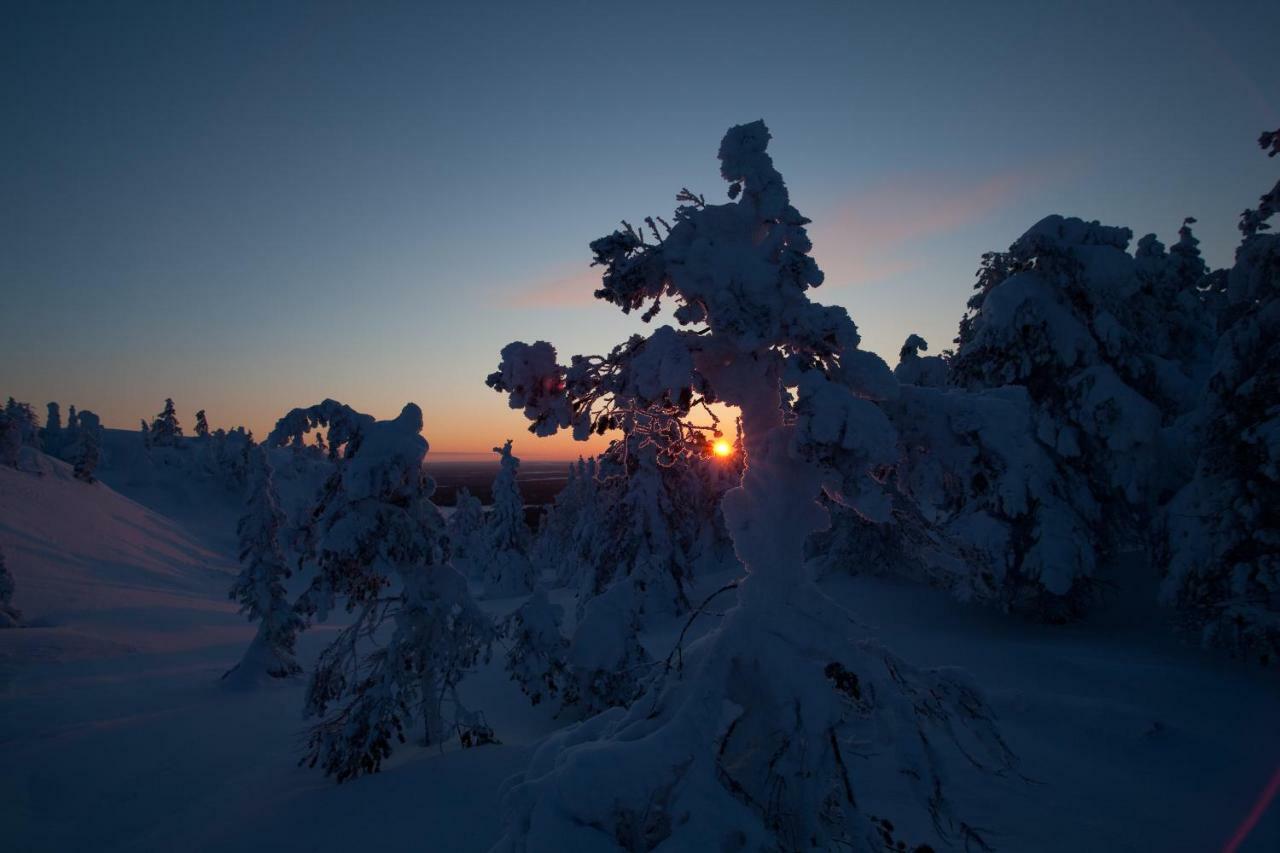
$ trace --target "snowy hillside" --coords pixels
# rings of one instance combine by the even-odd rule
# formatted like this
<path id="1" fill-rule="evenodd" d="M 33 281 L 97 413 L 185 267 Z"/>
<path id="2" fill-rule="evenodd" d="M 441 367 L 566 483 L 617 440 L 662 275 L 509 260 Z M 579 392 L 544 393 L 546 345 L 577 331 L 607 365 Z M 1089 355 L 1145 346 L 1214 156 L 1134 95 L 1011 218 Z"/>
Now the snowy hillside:
<path id="1" fill-rule="evenodd" d="M 125 649 L 170 648 L 207 642 L 211 637 L 198 631 L 219 631 L 211 622 L 225 621 L 232 608 L 220 600 L 236 566 L 225 555 L 207 549 L 179 524 L 120 495 L 102 482 L 88 484 L 75 479 L 68 464 L 40 455 L 38 473 L 0 467 L 0 541 L 15 579 L 28 630 L 0 632 L 0 655 L 11 658 L 102 656 Z"/>
<path id="2" fill-rule="evenodd" d="M 531 708 L 496 658 L 463 685 L 467 699 L 485 708 L 502 744 L 460 751 L 455 741 L 440 752 L 409 745 L 397 751 L 381 773 L 338 786 L 299 766 L 302 684 L 297 681 L 250 693 L 223 690 L 219 679 L 253 634 L 226 599 L 232 560 L 202 547 L 178 524 L 106 488 L 75 481 L 61 463 L 48 462 L 45 476 L 0 469 L 0 536 L 31 628 L 0 632 L 0 803 L 4 803 L 6 849 L 18 851 L 232 851 L 258 849 L 341 851 L 368 848 L 486 851 L 500 832 L 498 791 L 504 779 L 524 767 L 538 739 L 572 722 L 546 703 Z M 944 593 L 877 578 L 839 576 L 824 587 L 891 646 L 921 664 L 962 665 L 984 683 L 1026 778 L 1012 777 L 976 788 L 971 800 L 997 850 L 1013 851 L 1126 851 L 1219 849 L 1245 821 L 1280 756 L 1280 686 L 1260 680 L 1250 668 L 1180 645 L 1150 624 L 1133 625 L 1116 615 L 1072 628 L 1025 624 L 962 605 Z M 1264 853 L 1280 846 L 1280 816 L 1274 808 L 1263 816 L 1240 850 Z M 675 618 L 656 621 L 643 638 L 652 655 L 665 658 L 685 620 Z M 301 635 L 300 658 L 308 669 L 333 631 L 321 628 Z M 732 595 L 718 599 L 690 633 L 712 627 L 732 604 Z M 523 598 L 482 603 L 495 616 L 511 611 Z M 697 601 L 727 578 L 700 577 Z M 573 611 L 567 590 L 552 596 Z"/>

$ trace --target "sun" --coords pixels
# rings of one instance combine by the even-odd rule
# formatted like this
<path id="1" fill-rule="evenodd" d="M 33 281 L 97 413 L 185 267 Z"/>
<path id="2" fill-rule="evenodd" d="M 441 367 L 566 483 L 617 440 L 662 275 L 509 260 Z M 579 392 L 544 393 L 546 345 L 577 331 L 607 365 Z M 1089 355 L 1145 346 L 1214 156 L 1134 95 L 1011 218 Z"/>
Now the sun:
<path id="1" fill-rule="evenodd" d="M 722 440 L 718 440 L 713 445 L 713 453 L 718 457 L 724 458 L 733 454 L 733 447 L 726 441 Z"/>

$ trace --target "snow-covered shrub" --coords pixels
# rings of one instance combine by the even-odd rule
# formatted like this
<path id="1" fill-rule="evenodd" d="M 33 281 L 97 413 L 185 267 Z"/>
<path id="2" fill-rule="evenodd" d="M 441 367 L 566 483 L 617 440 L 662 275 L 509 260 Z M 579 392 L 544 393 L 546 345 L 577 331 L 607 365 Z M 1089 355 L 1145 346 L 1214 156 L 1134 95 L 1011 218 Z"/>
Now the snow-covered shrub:
<path id="1" fill-rule="evenodd" d="M 183 435 L 183 431 L 177 418 L 174 403 L 171 398 L 166 398 L 163 410 L 153 420 L 150 426 L 150 446 L 176 446 Z"/>
<path id="2" fill-rule="evenodd" d="M 240 572 L 228 595 L 240 604 L 241 611 L 248 619 L 259 623 L 258 630 L 242 660 L 223 677 L 238 684 L 250 685 L 264 677 L 285 678 L 302 672 L 295 658 L 296 637 L 304 624 L 286 597 L 283 581 L 292 575 L 279 542 L 285 520 L 272 478 L 272 471 L 265 448 L 259 445 L 250 450 L 250 482 L 245 511 L 238 524 Z"/>
<path id="3" fill-rule="evenodd" d="M 18 627 L 21 623 L 21 612 L 13 606 L 13 599 L 16 587 L 15 581 L 6 564 L 3 550 L 0 548 L 0 629 Z"/>
<path id="4" fill-rule="evenodd" d="M 653 672 L 653 661 L 639 641 L 641 626 L 636 587 L 623 580 L 585 602 L 566 655 L 562 705 L 579 709 L 588 716 L 614 706 L 629 706 L 642 694 L 646 680 Z"/>
<path id="5" fill-rule="evenodd" d="M 646 433 L 667 459 L 691 441 L 685 418 L 694 407 L 712 400 L 740 408 L 746 466 L 740 483 L 721 500 L 726 527 L 747 575 L 738 587 L 738 603 L 715 629 L 682 651 L 683 668 L 661 669 L 629 709 L 613 709 L 549 738 L 505 791 L 506 831 L 499 850 L 574 849 L 882 849 L 881 825 L 862 809 L 853 791 L 873 788 L 892 800 L 906 786 L 940 836 L 963 825 L 951 811 L 945 781 L 948 758 L 1005 765 L 1012 761 L 977 690 L 955 671 L 917 671 L 874 644 L 850 637 L 857 629 L 850 615 L 820 591 L 804 567 L 804 542 L 829 522 L 818 494 L 884 518 L 891 503 L 878 476 L 894 459 L 896 433 L 876 402 L 894 395 L 898 386 L 884 362 L 859 350 L 857 329 L 843 310 L 811 303 L 806 291 L 822 282 L 801 217 L 765 149 L 770 136 L 762 121 L 731 128 L 719 148 L 731 203 L 716 205 L 684 190 L 673 223 L 647 221 L 654 243 L 629 225 L 591 244 L 596 263 L 605 267 L 599 297 L 649 320 L 664 297 L 676 303 L 675 319 L 689 330 L 662 327 L 646 338 L 637 335 L 605 356 L 576 357 L 562 367 L 549 343 L 509 344 L 488 383 L 524 412 L 539 435 L 570 427 L 578 438 L 658 412 Z M 586 647 L 594 631 L 617 627 L 620 613 L 634 610 L 631 584 L 616 584 L 587 605 L 602 611 L 599 629 L 578 628 L 573 645 Z M 866 762 L 851 760 L 859 742 L 881 747 Z M 784 391 L 797 389 L 790 416 L 784 413 Z"/>
<path id="6" fill-rule="evenodd" d="M 1166 601 L 1177 604 L 1207 642 L 1267 661 L 1280 661 L 1280 236 L 1267 233 L 1271 216 L 1280 204 L 1280 182 L 1241 218 L 1242 239 L 1227 277 L 1225 328 L 1214 353 L 1206 400 L 1194 431 L 1200 449 L 1193 478 L 1167 506 L 1163 525 L 1166 574 L 1162 593 Z M 1276 140 L 1276 134 L 1265 134 L 1260 141 L 1265 149 Z"/>
<path id="7" fill-rule="evenodd" d="M 518 683 L 533 705 L 537 705 L 545 697 L 553 699 L 558 695 L 565 677 L 566 659 L 570 643 L 562 634 L 563 608 L 550 602 L 544 589 L 538 588 L 525 603 L 503 622 L 501 633 L 510 643 L 506 659 L 506 669 L 512 679 Z"/>
<path id="8" fill-rule="evenodd" d="M 493 505 L 486 521 L 481 540 L 482 545 L 476 556 L 486 597 L 500 597 L 524 594 L 533 590 L 536 580 L 534 568 L 528 556 L 531 536 L 524 515 L 524 504 L 517 480 L 520 459 L 512 454 L 512 441 L 508 439 L 502 447 L 495 447 L 494 452 L 500 455 L 500 466 L 492 488 Z"/>
<path id="9" fill-rule="evenodd" d="M 301 603 L 303 612 L 324 620 L 342 598 L 353 620 L 321 655 L 307 689 L 306 714 L 320 719 L 310 730 L 305 761 L 342 781 L 362 773 L 377 772 L 395 740 L 404 741 L 406 728 L 420 720 L 427 745 L 443 742 L 446 730 L 444 702 L 452 701 L 455 725 L 470 724 L 474 717 L 459 704 L 455 687 L 471 667 L 488 656 L 494 634 L 492 623 L 471 598 L 465 580 L 448 561 L 443 519 L 430 500 L 435 485 L 422 469 L 428 443 L 422 436 L 422 412 L 410 403 L 395 420 L 363 424 L 357 449 L 344 459 L 327 486 L 316 512 L 315 553 L 317 573 Z M 389 638 L 377 636 L 384 623 L 392 625 Z"/>

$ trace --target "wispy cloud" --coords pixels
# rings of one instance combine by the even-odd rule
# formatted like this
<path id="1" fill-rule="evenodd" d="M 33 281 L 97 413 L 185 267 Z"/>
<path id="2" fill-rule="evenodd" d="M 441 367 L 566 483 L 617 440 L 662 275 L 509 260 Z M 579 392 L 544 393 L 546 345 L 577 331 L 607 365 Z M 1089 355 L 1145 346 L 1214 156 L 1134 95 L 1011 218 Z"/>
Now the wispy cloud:
<path id="1" fill-rule="evenodd" d="M 950 175 L 915 175 L 891 180 L 852 195 L 833 209 L 814 216 L 815 222 L 811 229 L 815 256 L 827 275 L 828 286 L 854 285 L 884 280 L 912 270 L 923 263 L 920 241 L 950 233 L 981 222 L 999 210 L 1023 199 L 1064 176 L 1070 170 L 1066 163 L 1052 163 L 975 178 L 960 178 Z"/>
<path id="2" fill-rule="evenodd" d="M 513 308 L 579 307 L 593 304 L 593 292 L 600 287 L 600 269 L 568 264 L 551 271 L 529 283 L 515 288 L 508 303 Z"/>
<path id="3" fill-rule="evenodd" d="M 814 255 L 827 275 L 827 288 L 879 282 L 910 272 L 923 264 L 918 241 L 956 231 L 978 222 L 1063 177 L 1069 171 L 1065 163 L 1050 163 L 977 178 L 958 178 L 953 175 L 913 175 L 889 180 L 862 191 L 850 193 L 846 200 L 828 210 L 811 213 L 816 222 L 809 229 L 815 245 Z M 512 308 L 552 308 L 581 307 L 593 304 L 593 292 L 600 286 L 600 270 L 583 264 L 563 264 L 530 281 L 512 287 L 506 304 Z"/>

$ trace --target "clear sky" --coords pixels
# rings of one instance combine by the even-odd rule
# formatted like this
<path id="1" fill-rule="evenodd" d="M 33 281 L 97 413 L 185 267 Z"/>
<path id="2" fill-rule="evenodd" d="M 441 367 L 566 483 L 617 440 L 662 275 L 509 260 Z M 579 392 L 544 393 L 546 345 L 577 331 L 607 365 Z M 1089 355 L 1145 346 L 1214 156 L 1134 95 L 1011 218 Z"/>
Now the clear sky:
<path id="1" fill-rule="evenodd" d="M 1274 50 L 1280 3 L 1101 2 L 1039 3 L 678 2 L 600 3 L 4 3 L 0 39 L 0 116 L 0 392 L 39 405 L 54 399 L 99 411 L 108 426 L 133 427 L 171 395 L 185 424 L 203 407 L 215 427 L 243 423 L 262 434 L 285 409 L 332 397 L 384 418 L 411 399 L 423 406 L 433 451 L 483 451 L 509 435 L 528 458 L 576 455 L 568 440 L 528 437 L 522 418 L 482 383 L 506 341 L 548 339 L 567 355 L 605 350 L 642 324 L 593 299 L 587 243 L 626 219 L 669 214 L 680 186 L 723 199 L 714 152 L 727 126 L 764 117 L 775 137 L 771 150 L 799 209 L 814 220 L 815 256 L 829 277 L 815 298 L 848 306 L 869 347 L 894 364 L 899 343 L 914 330 L 940 349 L 950 344 L 982 251 L 1004 248 L 1043 214 L 1077 215 L 1172 239 L 1183 216 L 1193 214 L 1210 263 L 1227 264 L 1236 241 L 1236 215 L 1275 181 L 1275 165 L 1255 149 L 1258 132 L 1280 125 Z"/>

